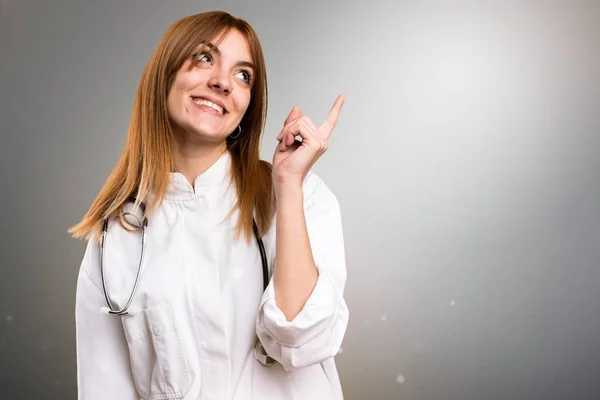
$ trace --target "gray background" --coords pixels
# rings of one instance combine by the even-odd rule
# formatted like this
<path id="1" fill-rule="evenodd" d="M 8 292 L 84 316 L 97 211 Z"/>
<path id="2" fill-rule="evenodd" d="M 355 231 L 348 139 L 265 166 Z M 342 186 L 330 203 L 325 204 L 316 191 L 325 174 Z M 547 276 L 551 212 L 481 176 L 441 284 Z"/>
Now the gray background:
<path id="1" fill-rule="evenodd" d="M 258 30 L 266 55 L 270 88 L 269 118 L 263 148 L 263 158 L 270 159 L 281 124 L 294 103 L 320 123 L 340 91 L 349 95 L 339 124 L 330 141 L 330 150 L 314 167 L 338 197 L 343 210 L 348 270 L 347 298 L 352 319 L 338 361 L 346 399 L 599 399 L 600 395 L 600 1 L 589 1 L 351 2 L 231 1 L 32 1 L 0 0 L 1 242 L 0 309 L 0 399 L 72 399 L 76 397 L 74 302 L 76 276 L 86 243 L 69 238 L 65 230 L 81 218 L 115 164 L 123 146 L 135 91 L 142 69 L 167 26 L 185 15 L 219 8 L 246 19 Z"/>

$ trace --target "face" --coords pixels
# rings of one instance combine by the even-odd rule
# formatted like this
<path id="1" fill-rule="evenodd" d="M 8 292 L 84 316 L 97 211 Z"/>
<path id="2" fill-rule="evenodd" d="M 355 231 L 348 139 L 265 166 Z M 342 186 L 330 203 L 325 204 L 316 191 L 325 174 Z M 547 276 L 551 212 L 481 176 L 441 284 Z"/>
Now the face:
<path id="1" fill-rule="evenodd" d="M 231 134 L 237 134 L 239 124 L 248 107 L 251 95 L 250 91 L 254 73 L 248 44 L 245 38 L 239 31 L 232 29 L 217 47 L 212 42 L 198 47 L 191 58 L 186 60 L 176 75 L 167 97 L 167 108 L 172 127 L 176 135 L 190 135 L 203 141 L 222 142 Z"/>

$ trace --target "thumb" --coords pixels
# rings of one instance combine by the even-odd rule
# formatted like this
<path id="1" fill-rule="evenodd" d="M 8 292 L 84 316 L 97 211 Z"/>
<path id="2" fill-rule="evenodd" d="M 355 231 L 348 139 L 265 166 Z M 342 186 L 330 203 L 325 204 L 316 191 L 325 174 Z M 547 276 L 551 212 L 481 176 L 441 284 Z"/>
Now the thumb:
<path id="1" fill-rule="evenodd" d="M 286 119 L 284 123 L 284 127 L 285 126 L 291 122 L 301 117 L 302 117 L 302 111 L 300 107 L 301 106 L 294 106 Z"/>

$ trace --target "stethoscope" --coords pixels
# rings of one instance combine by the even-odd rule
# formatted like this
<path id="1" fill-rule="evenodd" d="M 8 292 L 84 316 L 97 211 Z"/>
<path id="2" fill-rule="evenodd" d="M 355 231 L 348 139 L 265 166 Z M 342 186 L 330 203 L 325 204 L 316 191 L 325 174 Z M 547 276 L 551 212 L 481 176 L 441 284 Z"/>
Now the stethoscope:
<path id="1" fill-rule="evenodd" d="M 133 307 L 130 306 L 136 294 L 141 276 L 146 242 L 146 229 L 148 225 L 148 219 L 146 215 L 146 204 L 142 202 L 138 205 L 142 211 L 143 217 L 141 221 L 137 216 L 129 212 L 123 212 L 122 217 L 130 216 L 136 219 L 138 223 L 138 228 L 141 229 L 141 249 L 139 259 L 138 267 L 133 287 L 129 297 L 124 307 L 120 309 L 115 309 L 110 299 L 105 281 L 104 256 L 106 237 L 108 230 L 108 218 L 105 218 L 103 223 L 101 244 L 100 251 L 100 264 L 102 288 L 107 306 L 100 309 L 103 314 L 123 316 L 129 315 L 132 316 L 136 315 L 139 311 Z M 255 220 L 253 218 L 253 231 L 258 245 L 262 263 L 263 285 L 263 291 L 266 289 L 269 282 L 269 275 L 267 258 L 265 248 Z M 277 362 L 267 354 L 259 339 L 257 339 L 254 348 L 254 353 L 255 357 L 262 365 L 267 366 L 273 365 Z"/>

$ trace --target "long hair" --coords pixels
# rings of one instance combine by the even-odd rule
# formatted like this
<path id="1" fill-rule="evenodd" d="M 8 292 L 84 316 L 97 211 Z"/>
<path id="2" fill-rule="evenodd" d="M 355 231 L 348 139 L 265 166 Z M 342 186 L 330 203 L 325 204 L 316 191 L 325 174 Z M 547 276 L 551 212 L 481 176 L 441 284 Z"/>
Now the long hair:
<path id="1" fill-rule="evenodd" d="M 171 150 L 173 135 L 167 111 L 167 97 L 177 72 L 200 44 L 213 40 L 223 31 L 222 40 L 231 29 L 236 29 L 244 35 L 248 43 L 253 63 L 255 64 L 254 79 L 251 89 L 251 100 L 241 123 L 242 134 L 235 139 L 227 138 L 227 147 L 232 157 L 232 179 L 237 191 L 237 202 L 229 215 L 238 210 L 239 219 L 236 228 L 236 238 L 243 234 L 249 241 L 253 234 L 253 217 L 255 217 L 260 232 L 264 234 L 272 222 L 275 204 L 271 174 L 272 164 L 259 159 L 260 141 L 265 124 L 267 109 L 267 83 L 265 62 L 261 46 L 255 31 L 247 22 L 220 11 L 213 11 L 185 17 L 170 26 L 158 44 L 142 74 L 135 98 L 125 147 L 117 164 L 82 220 L 68 230 L 74 237 L 87 239 L 100 236 L 104 219 L 119 217 L 124 205 L 134 199 L 138 203 L 147 203 L 146 211 L 148 215 L 159 206 L 166 194 L 174 164 Z M 120 217 L 119 222 L 123 228 L 128 229 Z"/>

